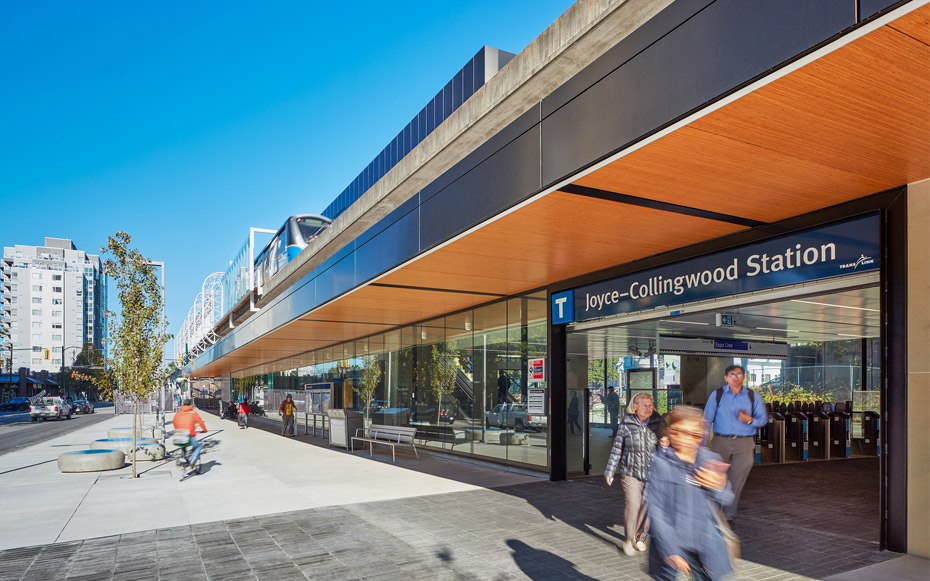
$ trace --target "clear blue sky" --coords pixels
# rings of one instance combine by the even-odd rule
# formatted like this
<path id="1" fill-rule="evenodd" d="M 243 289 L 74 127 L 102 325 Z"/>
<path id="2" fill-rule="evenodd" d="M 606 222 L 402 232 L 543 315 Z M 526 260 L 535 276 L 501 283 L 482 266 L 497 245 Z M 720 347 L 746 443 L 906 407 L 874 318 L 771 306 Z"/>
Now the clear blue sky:
<path id="1" fill-rule="evenodd" d="M 252 227 L 278 228 L 291 213 L 321 212 L 368 163 L 484 44 L 518 53 L 573 4 L 570 0 L 532 0 L 441 2 L 181 1 L 151 2 L 4 1 L 0 6 L 0 246 L 42 244 L 45 236 L 72 238 L 78 248 L 95 254 L 110 234 L 124 229 L 147 258 L 167 262 L 167 314 L 171 332 L 175 334 L 207 275 L 224 270 Z"/>

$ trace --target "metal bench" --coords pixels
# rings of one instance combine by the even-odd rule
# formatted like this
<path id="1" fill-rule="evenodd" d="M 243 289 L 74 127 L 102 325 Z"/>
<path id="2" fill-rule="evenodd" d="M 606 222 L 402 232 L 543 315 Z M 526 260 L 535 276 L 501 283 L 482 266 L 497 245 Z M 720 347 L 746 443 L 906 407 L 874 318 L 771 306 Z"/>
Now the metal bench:
<path id="1" fill-rule="evenodd" d="M 416 439 L 422 442 L 432 441 L 447 444 L 451 444 L 451 449 L 457 444 L 466 442 L 464 435 L 460 435 L 450 426 L 417 425 L 416 428 Z"/>
<path id="2" fill-rule="evenodd" d="M 350 450 L 354 452 L 354 441 L 368 442 L 369 446 L 370 456 L 373 456 L 373 448 L 374 444 L 383 444 L 391 447 L 392 455 L 392 461 L 396 462 L 395 447 L 399 445 L 411 447 L 418 460 L 418 454 L 414 443 L 414 439 L 417 431 L 416 427 L 390 426 L 386 425 L 372 424 L 368 430 L 368 436 L 360 435 L 360 433 L 365 433 L 363 429 L 356 430 L 356 435 L 350 438 Z"/>

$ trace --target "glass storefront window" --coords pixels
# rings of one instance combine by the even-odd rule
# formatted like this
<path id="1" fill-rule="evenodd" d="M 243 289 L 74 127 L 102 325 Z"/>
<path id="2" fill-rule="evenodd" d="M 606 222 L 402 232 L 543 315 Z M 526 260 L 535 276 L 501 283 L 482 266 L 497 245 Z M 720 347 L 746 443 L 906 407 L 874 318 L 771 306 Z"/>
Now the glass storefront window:
<path id="1" fill-rule="evenodd" d="M 285 393 L 301 393 L 308 384 L 333 383 L 333 394 L 329 405 L 368 413 L 369 423 L 419 427 L 417 446 L 447 450 L 521 464 L 548 466 L 548 419 L 545 406 L 542 413 L 528 413 L 527 402 L 529 391 L 548 388 L 548 381 L 529 381 L 528 360 L 547 357 L 547 293 L 541 291 L 314 351 L 287 360 L 300 367 L 273 373 L 266 386 L 266 374 L 233 379 L 233 389 L 249 389 L 261 395 L 264 407 L 275 406 Z M 376 377 L 373 389 L 369 395 L 366 382 Z M 365 372 L 376 367 L 378 372 Z"/>

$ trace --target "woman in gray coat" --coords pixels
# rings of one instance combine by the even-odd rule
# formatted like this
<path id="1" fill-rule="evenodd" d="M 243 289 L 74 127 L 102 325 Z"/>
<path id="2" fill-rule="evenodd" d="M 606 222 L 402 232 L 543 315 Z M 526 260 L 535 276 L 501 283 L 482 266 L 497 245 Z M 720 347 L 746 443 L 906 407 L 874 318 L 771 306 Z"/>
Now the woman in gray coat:
<path id="1" fill-rule="evenodd" d="M 624 522 L 626 540 L 623 545 L 623 552 L 629 556 L 634 555 L 636 550 L 645 552 L 648 523 L 645 504 L 643 500 L 643 490 L 647 473 L 658 444 L 659 416 L 653 414 L 654 408 L 653 399 L 648 393 L 639 393 L 632 400 L 627 409 L 628 413 L 621 421 L 604 474 L 608 485 L 612 485 L 615 474 L 619 468 L 625 499 Z"/>

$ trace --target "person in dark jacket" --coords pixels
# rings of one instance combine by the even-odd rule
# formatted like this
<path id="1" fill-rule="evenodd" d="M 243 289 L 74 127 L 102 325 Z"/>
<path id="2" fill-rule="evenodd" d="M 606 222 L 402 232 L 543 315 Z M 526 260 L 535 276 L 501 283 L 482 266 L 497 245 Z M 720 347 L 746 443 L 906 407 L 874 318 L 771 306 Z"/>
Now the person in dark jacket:
<path id="1" fill-rule="evenodd" d="M 634 550 L 645 551 L 648 526 L 646 509 L 643 499 L 643 489 L 649 467 L 658 445 L 658 430 L 661 419 L 653 416 L 653 399 L 648 393 L 640 393 L 633 398 L 628 408 L 628 413 L 619 425 L 604 475 L 608 486 L 612 485 L 615 474 L 619 468 L 625 500 L 624 519 L 625 541 L 622 548 L 626 555 L 631 556 L 635 554 Z"/>
<path id="2" fill-rule="evenodd" d="M 651 540 L 649 562 L 649 574 L 653 579 L 673 581 L 680 571 L 700 581 L 721 579 L 734 574 L 724 538 L 719 528 L 717 513 L 735 497 L 725 474 L 729 465 L 722 462 L 721 457 L 700 445 L 706 434 L 706 425 L 701 411 L 695 408 L 683 406 L 674 409 L 667 417 L 670 447 L 656 454 L 648 472 L 645 496 L 651 524 Z"/>
<path id="3" fill-rule="evenodd" d="M 568 424 L 571 434 L 575 433 L 576 426 L 580 436 L 582 429 L 579 422 L 580 410 L 580 403 L 578 397 L 577 392 L 573 391 L 571 397 L 568 408 L 567 415 Z"/>
<path id="4" fill-rule="evenodd" d="M 618 423 L 620 411 L 620 399 L 613 386 L 609 386 L 604 400 L 606 408 L 608 412 L 612 432 L 611 437 L 613 438 L 617 436 L 619 423 Z"/>

